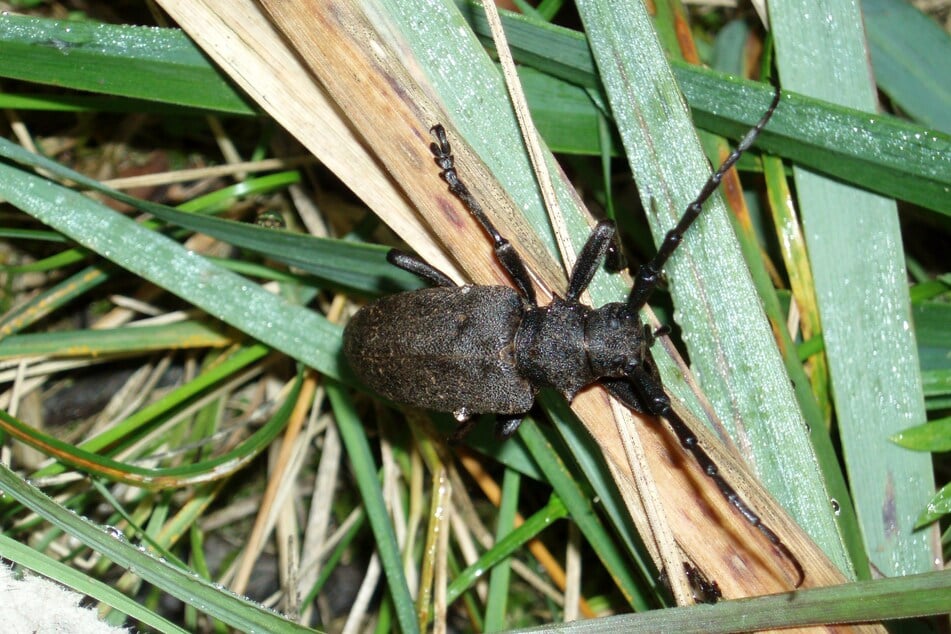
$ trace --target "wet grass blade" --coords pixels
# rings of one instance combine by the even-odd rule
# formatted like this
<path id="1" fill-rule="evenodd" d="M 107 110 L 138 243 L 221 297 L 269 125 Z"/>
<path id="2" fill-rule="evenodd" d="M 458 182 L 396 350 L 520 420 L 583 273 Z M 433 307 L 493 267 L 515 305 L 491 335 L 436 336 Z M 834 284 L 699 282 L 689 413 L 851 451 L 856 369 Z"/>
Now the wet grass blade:
<path id="1" fill-rule="evenodd" d="M 915 518 L 930 498 L 935 486 L 930 457 L 905 451 L 887 440 L 894 432 L 926 420 L 917 351 L 912 325 L 900 228 L 895 202 L 839 183 L 798 166 L 793 171 L 822 325 L 822 334 L 830 370 L 838 427 L 856 511 L 872 566 L 887 576 L 929 571 L 940 554 L 930 547 L 937 542 L 928 531 L 914 531 Z M 877 110 L 875 86 L 870 83 L 863 23 L 857 4 L 828 0 L 806 13 L 780 2 L 770 7 L 777 63 L 783 86 L 873 113 Z M 863 136 L 864 129 L 857 129 L 854 136 Z"/>

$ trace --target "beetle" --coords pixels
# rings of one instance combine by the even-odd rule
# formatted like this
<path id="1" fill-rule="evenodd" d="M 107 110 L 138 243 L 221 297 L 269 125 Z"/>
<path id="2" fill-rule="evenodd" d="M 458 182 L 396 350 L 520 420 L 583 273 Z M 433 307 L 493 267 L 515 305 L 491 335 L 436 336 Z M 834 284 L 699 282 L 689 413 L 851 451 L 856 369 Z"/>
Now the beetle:
<path id="1" fill-rule="evenodd" d="M 673 410 L 650 350 L 658 334 L 638 315 L 660 282 L 662 269 L 726 173 L 755 141 L 777 107 L 781 94 L 778 89 L 767 111 L 708 180 L 675 227 L 666 234 L 654 259 L 640 266 L 627 301 L 592 308 L 578 300 L 609 253 L 614 252 L 615 224 L 609 220 L 599 221 L 583 247 L 569 277 L 567 293 L 540 307 L 526 267 L 510 243 L 499 234 L 457 173 L 445 128 L 438 124 L 431 129 L 436 141 L 430 147 L 444 180 L 492 239 L 495 255 L 516 286 L 458 285 L 442 272 L 416 256 L 396 250 L 389 251 L 387 261 L 430 282 L 433 287 L 386 296 L 362 308 L 352 318 L 344 331 L 344 355 L 356 375 L 365 385 L 390 400 L 436 411 L 452 412 L 460 425 L 453 437 L 458 439 L 472 427 L 476 414 L 496 414 L 496 434 L 503 439 L 514 434 L 542 387 L 554 388 L 570 402 L 580 389 L 597 382 L 629 409 L 666 419 L 683 447 L 694 455 L 704 472 L 714 481 L 723 496 L 791 562 L 798 575 L 797 588 L 806 577 L 800 561 L 732 488 L 682 418 Z"/>

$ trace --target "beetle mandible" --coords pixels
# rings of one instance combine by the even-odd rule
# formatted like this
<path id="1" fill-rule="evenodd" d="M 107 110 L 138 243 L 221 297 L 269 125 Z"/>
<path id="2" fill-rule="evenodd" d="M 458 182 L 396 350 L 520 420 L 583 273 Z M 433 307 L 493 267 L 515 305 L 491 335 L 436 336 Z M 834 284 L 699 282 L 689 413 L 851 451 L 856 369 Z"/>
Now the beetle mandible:
<path id="1" fill-rule="evenodd" d="M 344 354 L 358 378 L 369 388 L 394 401 L 436 411 L 452 412 L 460 425 L 453 437 L 462 437 L 481 413 L 497 414 L 496 434 L 503 439 L 512 435 L 532 406 L 539 388 L 552 387 L 570 401 L 580 389 L 597 382 L 629 409 L 666 419 L 684 448 L 693 454 L 704 471 L 716 484 L 724 497 L 794 565 L 800 586 L 806 576 L 799 561 L 773 531 L 767 527 L 723 477 L 692 431 L 672 408 L 650 351 L 657 334 L 638 315 L 659 283 L 662 269 L 726 173 L 755 141 L 777 107 L 781 93 L 778 89 L 767 111 L 708 180 L 675 227 L 667 233 L 654 258 L 640 267 L 627 301 L 593 308 L 578 301 L 615 242 L 615 225 L 607 219 L 597 223 L 573 266 L 564 298 L 556 296 L 549 305 L 539 306 L 526 266 L 509 242 L 501 236 L 458 176 L 445 129 L 438 124 L 431 129 L 437 141 L 430 146 L 444 180 L 492 239 L 496 256 L 517 287 L 471 285 L 457 286 L 449 277 L 420 258 L 394 249 L 387 254 L 389 262 L 434 284 L 429 288 L 387 296 L 362 308 L 352 318 L 344 331 Z"/>

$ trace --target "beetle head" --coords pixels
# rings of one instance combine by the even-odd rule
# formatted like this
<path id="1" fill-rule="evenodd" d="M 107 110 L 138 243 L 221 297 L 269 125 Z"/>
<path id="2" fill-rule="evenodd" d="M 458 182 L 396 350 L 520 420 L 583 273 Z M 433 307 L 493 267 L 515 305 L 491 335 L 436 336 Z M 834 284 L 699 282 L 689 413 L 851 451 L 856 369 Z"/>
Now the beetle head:
<path id="1" fill-rule="evenodd" d="M 650 348 L 655 338 L 649 326 L 641 321 L 640 316 L 625 304 L 619 303 L 611 303 L 594 310 L 588 317 L 585 329 L 585 336 L 589 365 L 593 374 L 598 377 L 622 378 L 630 376 L 637 366 L 652 363 Z"/>

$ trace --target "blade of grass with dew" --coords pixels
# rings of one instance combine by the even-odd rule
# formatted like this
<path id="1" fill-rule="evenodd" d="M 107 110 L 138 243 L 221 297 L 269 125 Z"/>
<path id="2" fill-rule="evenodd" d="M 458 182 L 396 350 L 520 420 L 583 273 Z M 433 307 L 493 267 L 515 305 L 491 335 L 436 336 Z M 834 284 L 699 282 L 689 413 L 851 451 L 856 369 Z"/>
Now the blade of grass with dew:
<path id="1" fill-rule="evenodd" d="M 951 136 L 886 115 L 871 117 L 866 113 L 790 91 L 786 96 L 789 106 L 777 112 L 758 144 L 772 153 L 837 178 L 889 196 L 904 199 L 945 214 L 951 213 Z M 672 60 L 671 65 L 698 127 L 723 136 L 738 138 L 757 121 L 762 113 L 759 104 L 766 104 L 772 88 L 708 69 Z M 541 25 L 504 11 L 503 20 L 516 60 L 551 75 L 593 90 L 601 90 L 589 44 L 584 34 L 550 24 Z M 471 9 L 464 14 L 482 39 L 488 37 L 488 30 L 479 11 Z"/>
<path id="2" fill-rule="evenodd" d="M 933 136 L 929 130 L 884 116 L 869 124 L 869 116 L 806 98 L 788 119 L 781 113 L 771 127 L 775 131 L 787 128 L 781 143 L 769 145 L 772 152 L 886 195 L 904 199 L 944 213 L 951 212 L 947 195 L 949 183 L 947 164 L 949 141 L 945 135 Z M 172 29 L 142 29 L 112 25 L 98 25 L 84 34 L 90 68 L 123 64 L 122 48 L 110 48 L 112 43 L 131 37 L 144 38 L 138 52 L 148 50 L 153 32 L 161 32 L 160 40 L 167 46 L 149 51 L 148 63 L 138 68 L 132 88 L 137 88 L 144 99 L 183 103 L 229 113 L 235 91 L 220 79 L 220 74 L 203 56 L 194 53 L 194 45 L 182 32 Z M 583 34 L 551 25 L 540 26 L 507 12 L 502 15 L 518 60 L 553 76 L 587 88 L 598 87 L 590 52 Z M 700 127 L 722 135 L 734 135 L 754 122 L 759 115 L 746 106 L 751 102 L 742 84 L 722 74 L 674 62 L 675 73 Z M 16 53 L 20 58 L 31 57 L 36 49 L 47 47 L 40 35 L 76 26 L 74 22 L 29 19 L 37 24 L 20 29 L 19 16 L 0 16 L 0 45 L 9 39 L 11 47 L 32 47 Z M 91 75 L 69 75 L 80 81 L 75 84 L 60 84 L 79 89 L 106 93 L 114 87 L 96 72 Z M 184 89 L 164 81 L 170 71 L 179 67 L 181 56 L 187 57 L 188 73 L 197 75 Z M 46 82 L 45 67 L 18 66 L 17 77 L 30 81 Z M 465 15 L 481 37 L 486 34 L 484 20 L 471 4 Z M 745 114 L 738 120 L 721 105 L 739 103 Z M 541 95 L 530 95 L 530 102 L 545 103 L 546 87 Z M 218 91 L 197 101 L 188 101 L 207 94 L 192 87 Z M 590 142 L 572 141 L 572 147 L 593 147 Z M 65 57 L 60 62 L 72 70 L 73 62 Z M 909 144 L 917 145 L 915 153 L 905 151 Z M 866 131 L 864 136 L 856 136 L 856 129 Z M 568 103 L 580 105 L 573 97 Z"/>
<path id="3" fill-rule="evenodd" d="M 933 136 L 929 130 L 887 117 L 877 117 L 870 126 L 868 116 L 832 106 L 826 102 L 804 99 L 788 118 L 781 113 L 772 123 L 772 131 L 784 130 L 782 142 L 769 145 L 772 152 L 886 195 L 904 199 L 946 213 L 951 211 L 947 162 L 949 142 L 945 135 Z M 148 62 L 136 71 L 137 89 L 148 99 L 177 102 L 212 89 L 220 83 L 206 81 L 207 77 L 221 77 L 203 56 L 189 57 L 187 67 L 201 69 L 201 73 L 188 71 L 189 83 L 181 89 L 163 80 L 169 69 L 179 67 L 181 52 L 195 47 L 183 33 L 173 29 L 140 29 L 111 25 L 98 25 L 85 33 L 90 67 L 123 63 L 122 50 L 110 48 L 111 43 L 135 36 L 145 38 L 137 52 L 149 50 L 151 32 L 159 30 L 166 47 L 149 51 Z M 503 18 L 515 49 L 516 59 L 552 75 L 587 88 L 598 86 L 590 51 L 582 34 L 551 25 L 542 27 L 506 12 Z M 713 133 L 735 135 L 758 118 L 744 87 L 728 76 L 674 62 L 675 73 L 699 124 Z M 39 23 L 31 28 L 0 29 L 0 48 L 8 39 L 12 46 L 41 46 L 43 33 L 75 27 L 75 23 L 30 19 Z M 74 75 L 81 80 L 74 88 L 102 92 L 117 91 L 113 83 L 100 81 L 98 72 L 90 76 Z M 233 88 L 221 83 L 222 94 L 214 94 L 199 105 L 213 110 L 216 102 L 229 103 Z M 19 71 L 27 81 L 45 82 L 44 67 L 25 66 Z M 485 33 L 480 11 L 468 10 L 465 15 L 481 35 Z M 723 104 L 736 104 L 745 112 L 738 121 L 731 110 L 722 110 Z M 536 103 L 545 103 L 544 94 L 529 97 Z M 7 20 L 23 20 L 19 16 L 2 16 L 0 26 Z M 868 139 L 855 135 L 855 129 L 867 131 Z M 65 57 L 61 63 L 72 70 L 72 62 Z M 916 146 L 916 152 L 906 152 L 911 143 Z M 228 112 L 227 105 L 217 110 Z"/>
<path id="4" fill-rule="evenodd" d="M 927 410 L 932 411 L 948 407 L 947 400 L 951 393 L 951 325 L 951 306 L 939 301 L 920 301 L 913 304 L 912 311 L 920 361 L 923 373 L 923 385 Z"/>
<path id="5" fill-rule="evenodd" d="M 641 614 L 616 616 L 570 623 L 563 630 L 578 634 L 625 631 L 634 633 L 675 632 L 682 634 L 721 634 L 834 624 L 855 624 L 854 631 L 861 631 L 864 624 L 878 621 L 946 614 L 951 600 L 951 576 L 942 571 L 898 578 L 882 579 L 723 602 L 713 605 L 700 605 L 659 610 Z M 512 634 L 543 631 L 538 629 L 513 630 Z"/>
<path id="6" fill-rule="evenodd" d="M 387 247 L 344 240 L 318 237 L 261 227 L 256 225 L 203 215 L 188 213 L 142 201 L 133 202 L 127 199 L 123 202 L 129 202 L 165 221 L 219 239 L 232 245 L 257 252 L 271 259 L 313 274 L 323 282 L 371 295 L 384 294 L 419 288 L 421 284 L 418 278 L 407 272 L 392 266 L 386 260 Z"/>
<path id="7" fill-rule="evenodd" d="M 745 429 L 746 436 L 738 440 L 766 487 L 843 571 L 850 567 L 828 503 L 828 497 L 786 373 L 719 197 L 715 195 L 668 267 L 677 313 L 695 370 L 720 416 L 733 421 L 733 429 Z M 709 171 L 678 89 L 643 6 L 636 2 L 609 3 L 593 0 L 577 3 L 646 209 L 657 208 L 660 216 L 651 219 L 655 240 L 660 240 L 700 189 Z M 677 382 L 667 380 L 667 388 L 677 393 Z M 773 448 L 784 447 L 781 456 Z M 688 153 L 685 142 L 693 144 Z"/>
<path id="8" fill-rule="evenodd" d="M 228 220 L 207 215 L 211 211 L 233 201 L 235 196 L 264 192 L 298 179 L 290 173 L 276 174 L 248 180 L 201 197 L 181 206 L 185 211 L 134 198 L 53 163 L 50 170 L 177 226 L 217 238 L 236 246 L 254 251 L 274 260 L 313 274 L 321 281 L 336 288 L 342 287 L 370 295 L 419 288 L 418 278 L 387 263 L 385 257 L 388 249 L 380 246 L 274 230 L 251 224 Z M 222 266 L 234 270 L 243 268 L 240 263 L 222 262 Z M 155 221 L 142 225 L 148 228 L 157 227 Z M 70 250 L 80 257 L 84 257 L 80 250 Z"/>
<path id="9" fill-rule="evenodd" d="M 0 19 L 0 56 L 4 61 L 0 76 L 97 92 L 241 114 L 254 114 L 253 110 L 239 93 L 212 67 L 199 49 L 177 30 L 146 27 L 106 25 L 90 21 L 63 21 L 4 14 Z"/>
<path id="10" fill-rule="evenodd" d="M 142 227 L 133 221 L 82 195 L 45 179 L 7 165 L 0 165 L 0 192 L 8 201 L 86 247 L 197 306 L 219 319 L 330 376 L 340 377 L 339 349 L 341 328 L 328 322 L 324 317 L 267 292 L 256 284 L 212 264 L 166 237 Z M 43 167 L 66 178 L 88 183 L 94 182 L 71 170 L 32 154 L 5 140 L 0 139 L 0 154 L 12 159 Z M 71 213 L 61 213 L 67 207 Z"/>
<path id="11" fill-rule="evenodd" d="M 22 543 L 0 534 L 0 553 L 3 557 L 48 578 L 111 607 L 161 632 L 178 632 L 185 634 L 186 631 L 140 604 L 135 598 L 126 596 L 111 586 L 47 556 Z"/>
<path id="12" fill-rule="evenodd" d="M 838 455 L 830 433 L 832 412 L 827 363 L 824 354 L 810 355 L 808 369 L 803 366 L 804 360 L 799 357 L 801 349 L 792 342 L 777 292 L 768 280 L 761 280 L 758 284 L 765 308 L 774 327 L 786 367 L 808 426 L 810 436 L 835 509 L 834 518 L 840 529 L 856 578 L 870 579 L 870 571 L 861 538 L 858 521 Z M 764 155 L 762 159 L 768 199 L 767 203 L 776 228 L 786 268 L 800 317 L 800 335 L 811 340 L 821 339 L 821 329 L 805 244 L 795 213 L 783 163 L 778 158 Z M 746 257 L 760 257 L 757 253 Z"/>
<path id="13" fill-rule="evenodd" d="M 134 545 L 115 537 L 102 528 L 57 504 L 42 492 L 20 478 L 4 465 L 0 465 L 0 490 L 97 552 L 149 582 L 161 588 L 173 596 L 209 615 L 220 619 L 240 631 L 293 632 L 312 632 L 313 630 L 288 621 L 277 614 L 247 600 L 224 592 L 211 583 L 140 550 Z"/>
<path id="14" fill-rule="evenodd" d="M 738 183 L 731 183 L 729 174 L 723 187 L 733 226 L 791 382 L 808 430 L 824 482 L 832 500 L 836 501 L 834 517 L 848 552 L 853 572 L 860 578 L 870 578 L 857 521 L 837 452 L 830 434 L 831 406 L 828 396 L 828 370 L 824 355 L 813 356 L 807 375 L 788 327 L 788 309 L 783 306 L 767 268 L 768 257 L 761 246 L 764 242 L 754 225 L 766 223 L 757 213 L 756 199 L 744 197 Z M 821 333 L 813 286 L 802 234 L 797 223 L 782 161 L 775 157 L 763 155 L 761 161 L 766 188 L 768 209 L 773 215 L 773 225 L 779 235 L 776 240 L 780 247 L 796 300 L 802 337 L 810 338 Z M 747 37 L 735 38 L 732 48 L 722 44 L 718 49 L 717 63 L 739 71 L 741 77 L 759 73 L 759 66 L 769 67 L 772 59 L 767 55 L 759 60 L 750 60 Z M 720 141 L 714 141 L 709 134 L 701 134 L 701 140 L 714 165 L 726 158 L 729 148 Z M 743 68 L 749 64 L 758 64 L 757 68 Z M 744 27 L 743 36 L 749 35 Z"/>
<path id="15" fill-rule="evenodd" d="M 9 359 L 39 356 L 53 356 L 60 357 L 119 354 L 123 353 L 138 354 L 167 349 L 178 349 L 224 347 L 233 343 L 232 338 L 224 335 L 217 326 L 194 321 L 182 321 L 170 324 L 150 325 L 105 329 L 60 331 L 15 335 L 0 339 L 0 359 Z"/>
<path id="16" fill-rule="evenodd" d="M 937 541 L 929 530 L 914 532 L 914 521 L 935 490 L 930 456 L 905 451 L 888 442 L 889 435 L 926 419 L 905 274 L 901 235 L 895 202 L 843 185 L 796 166 L 793 172 L 814 279 L 831 379 L 839 431 L 854 501 L 871 564 L 887 576 L 932 570 L 940 554 L 931 548 Z M 775 39 L 777 67 L 784 86 L 875 113 L 877 108 L 875 88 L 869 81 L 868 58 L 859 6 L 845 1 L 823 0 L 809 13 L 782 2 L 771 5 L 771 21 Z"/>

